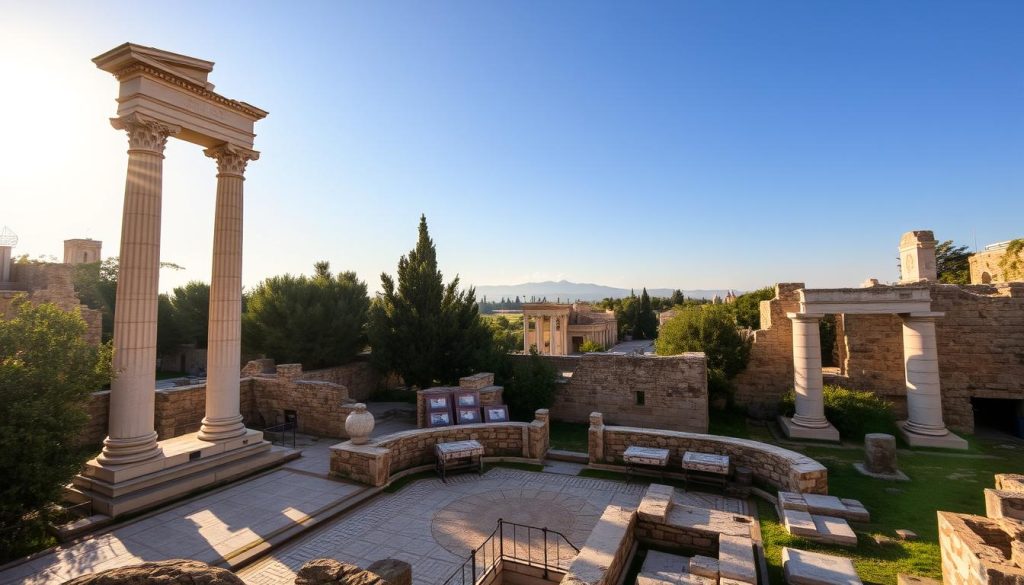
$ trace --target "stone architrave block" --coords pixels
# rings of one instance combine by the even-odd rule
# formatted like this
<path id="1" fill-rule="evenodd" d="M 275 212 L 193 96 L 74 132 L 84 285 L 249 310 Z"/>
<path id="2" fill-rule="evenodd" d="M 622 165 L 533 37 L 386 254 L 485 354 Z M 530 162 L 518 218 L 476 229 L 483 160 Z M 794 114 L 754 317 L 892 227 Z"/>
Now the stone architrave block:
<path id="1" fill-rule="evenodd" d="M 732 536 L 723 534 L 719 536 L 719 571 L 721 579 L 732 579 L 745 583 L 756 583 L 757 578 L 756 565 L 752 539 L 744 537 Z"/>
<path id="2" fill-rule="evenodd" d="M 782 551 L 783 566 L 786 580 L 789 585 L 864 585 L 857 573 L 851 560 L 847 558 L 784 547 Z"/>
<path id="3" fill-rule="evenodd" d="M 780 507 L 787 510 L 797 510 L 806 512 L 808 511 L 808 507 L 804 499 L 803 494 L 792 492 L 779 491 L 778 494 L 778 499 Z"/>

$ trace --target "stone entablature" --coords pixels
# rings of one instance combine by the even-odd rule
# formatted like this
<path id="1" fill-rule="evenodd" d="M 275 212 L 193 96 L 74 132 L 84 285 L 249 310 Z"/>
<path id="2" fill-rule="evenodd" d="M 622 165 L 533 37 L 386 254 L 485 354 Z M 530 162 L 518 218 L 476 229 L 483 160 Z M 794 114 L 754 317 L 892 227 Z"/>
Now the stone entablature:
<path id="1" fill-rule="evenodd" d="M 467 440 L 476 440 L 484 446 L 484 460 L 496 458 L 524 459 L 538 462 L 544 458 L 549 448 L 549 429 L 548 410 L 537 410 L 534 422 L 487 423 L 405 431 L 374 438 L 364 445 L 355 445 L 348 441 L 331 446 L 330 470 L 332 475 L 377 487 L 384 486 L 404 473 L 433 466 L 436 458 L 434 447 L 437 443 Z"/>
<path id="2" fill-rule="evenodd" d="M 630 445 L 667 449 L 670 453 L 668 470 L 681 469 L 682 456 L 689 451 L 729 456 L 732 465 L 750 468 L 755 479 L 783 491 L 828 494 L 827 470 L 822 464 L 805 455 L 776 446 L 745 439 L 713 435 L 604 425 L 602 413 L 592 413 L 589 434 L 589 460 L 592 465 L 623 465 L 623 453 Z"/>

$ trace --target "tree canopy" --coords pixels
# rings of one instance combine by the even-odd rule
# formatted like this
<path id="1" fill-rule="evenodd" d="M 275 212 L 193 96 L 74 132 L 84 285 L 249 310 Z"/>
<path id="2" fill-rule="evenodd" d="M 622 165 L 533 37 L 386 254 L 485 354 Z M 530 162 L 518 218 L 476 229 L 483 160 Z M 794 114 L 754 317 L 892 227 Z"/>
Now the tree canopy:
<path id="1" fill-rule="evenodd" d="M 643 288 L 639 303 L 636 310 L 635 321 L 633 332 L 634 339 L 653 339 L 657 337 L 658 319 L 652 308 L 652 302 L 645 287 Z"/>
<path id="2" fill-rule="evenodd" d="M 940 282 L 950 284 L 970 284 L 970 270 L 969 259 L 970 253 L 966 245 L 955 245 L 952 240 L 946 240 L 936 245 L 936 263 L 937 275 Z"/>
<path id="3" fill-rule="evenodd" d="M 673 355 L 685 352 L 704 352 L 707 358 L 708 368 L 721 371 L 729 380 L 745 368 L 749 354 L 749 343 L 738 331 L 733 315 L 726 305 L 683 306 L 676 312 L 675 316 L 663 325 L 655 345 L 657 355 Z"/>
<path id="4" fill-rule="evenodd" d="M 492 334 L 479 315 L 474 289 L 460 290 L 457 276 L 446 285 L 437 265 L 436 249 L 430 237 L 425 216 L 421 215 L 416 246 L 398 261 L 397 280 L 387 273 L 381 275 L 382 292 L 378 293 L 371 306 L 368 331 L 374 361 L 383 371 L 393 371 L 401 375 L 406 384 L 426 388 L 436 383 L 455 384 L 460 376 L 471 374 L 477 364 L 485 363 L 491 350 Z"/>
<path id="5" fill-rule="evenodd" d="M 358 280 L 354 272 L 343 272 L 333 277 L 327 262 L 316 263 L 314 276 L 295 276 L 288 274 L 271 277 L 261 282 L 247 295 L 246 310 L 243 316 L 243 342 L 247 351 L 275 359 L 279 363 L 302 363 L 307 370 L 340 365 L 350 360 L 366 347 L 366 324 L 369 301 L 366 284 Z"/>
<path id="6" fill-rule="evenodd" d="M 90 393 L 109 383 L 111 376 L 111 354 L 109 345 L 93 346 L 83 340 L 87 327 L 80 314 L 64 312 L 52 304 L 33 304 L 23 299 L 16 300 L 14 317 L 0 321 L 0 478 L 0 563 L 19 552 L 19 544 L 40 537 L 45 524 L 48 504 L 60 501 L 64 485 L 69 483 L 89 456 L 89 452 L 78 447 L 76 442 L 88 420 L 86 405 Z"/>
<path id="7" fill-rule="evenodd" d="M 767 286 L 738 296 L 733 303 L 727 305 L 734 312 L 737 325 L 746 328 L 756 330 L 760 328 L 760 302 L 764 300 L 770 300 L 774 298 L 775 294 L 774 287 Z"/>

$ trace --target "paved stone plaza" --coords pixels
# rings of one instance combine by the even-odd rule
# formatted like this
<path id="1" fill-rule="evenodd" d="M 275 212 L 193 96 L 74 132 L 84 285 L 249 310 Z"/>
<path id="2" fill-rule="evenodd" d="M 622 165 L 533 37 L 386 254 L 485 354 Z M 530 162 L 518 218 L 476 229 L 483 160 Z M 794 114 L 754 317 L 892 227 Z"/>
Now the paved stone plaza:
<path id="1" fill-rule="evenodd" d="M 494 530 L 498 519 L 560 531 L 577 547 L 582 546 L 606 505 L 613 504 L 634 507 L 639 503 L 646 485 L 502 468 L 496 468 L 481 476 L 466 474 L 454 476 L 446 484 L 437 479 L 421 480 L 393 494 L 385 494 L 328 526 L 303 536 L 240 572 L 242 579 L 253 585 L 291 584 L 299 567 L 310 559 L 327 557 L 364 567 L 379 559 L 393 558 L 409 562 L 413 568 L 414 585 L 436 585 L 444 582 L 469 555 L 470 549 L 478 545 Z M 746 513 L 746 502 L 700 493 L 682 495 L 683 503 Z"/>

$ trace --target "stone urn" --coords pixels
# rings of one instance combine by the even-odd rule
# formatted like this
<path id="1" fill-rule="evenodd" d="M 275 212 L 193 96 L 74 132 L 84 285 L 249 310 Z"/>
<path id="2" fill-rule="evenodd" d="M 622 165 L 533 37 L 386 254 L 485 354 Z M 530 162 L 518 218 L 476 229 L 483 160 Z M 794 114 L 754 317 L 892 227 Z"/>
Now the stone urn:
<path id="1" fill-rule="evenodd" d="M 366 444 L 375 425 L 374 416 L 367 409 L 365 403 L 356 403 L 353 410 L 346 419 L 345 424 L 345 429 L 352 443 L 358 445 Z"/>

